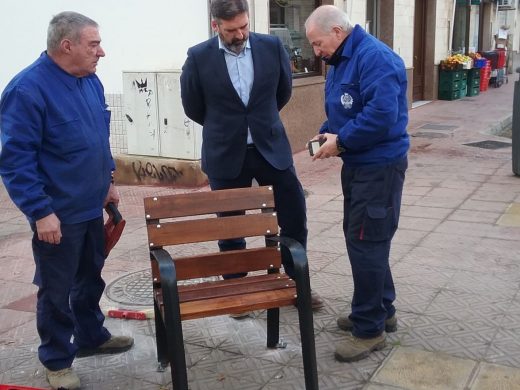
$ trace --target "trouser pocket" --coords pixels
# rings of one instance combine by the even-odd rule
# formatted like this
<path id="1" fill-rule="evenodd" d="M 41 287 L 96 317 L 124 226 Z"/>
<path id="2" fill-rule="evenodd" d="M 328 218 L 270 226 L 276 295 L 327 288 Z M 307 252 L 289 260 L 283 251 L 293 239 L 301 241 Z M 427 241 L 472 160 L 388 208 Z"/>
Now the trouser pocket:
<path id="1" fill-rule="evenodd" d="M 373 205 L 367 205 L 365 215 L 362 222 L 359 235 L 359 240 L 370 241 L 385 241 L 392 238 L 397 228 L 397 219 L 393 207 Z"/>

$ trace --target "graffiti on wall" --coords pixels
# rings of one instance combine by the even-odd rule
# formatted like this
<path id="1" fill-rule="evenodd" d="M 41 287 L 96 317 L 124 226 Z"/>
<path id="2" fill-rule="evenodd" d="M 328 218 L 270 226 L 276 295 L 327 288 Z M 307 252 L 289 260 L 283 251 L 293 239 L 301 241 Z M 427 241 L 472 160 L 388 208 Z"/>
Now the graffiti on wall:
<path id="1" fill-rule="evenodd" d="M 162 165 L 151 163 L 153 162 L 134 161 L 132 164 L 133 171 L 135 175 L 139 182 L 148 179 L 152 179 L 157 180 L 163 183 L 174 183 L 184 174 L 173 167 L 168 166 L 163 164 Z"/>

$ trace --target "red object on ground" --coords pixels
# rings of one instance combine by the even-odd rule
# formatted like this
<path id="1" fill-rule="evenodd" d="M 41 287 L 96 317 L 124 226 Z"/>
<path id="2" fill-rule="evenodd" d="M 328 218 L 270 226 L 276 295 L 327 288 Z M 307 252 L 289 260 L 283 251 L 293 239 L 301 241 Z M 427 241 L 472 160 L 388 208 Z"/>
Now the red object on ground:
<path id="1" fill-rule="evenodd" d="M 132 311 L 122 310 L 109 310 L 108 312 L 108 316 L 112 318 L 134 319 L 137 320 L 146 320 L 146 314 L 143 312 Z"/>
<path id="2" fill-rule="evenodd" d="M 29 387 L 16 385 L 0 384 L 0 390 L 46 390 L 42 388 Z"/>
<path id="3" fill-rule="evenodd" d="M 497 69 L 505 67 L 506 59 L 506 53 L 505 49 L 501 48 L 497 48 L 496 51 L 498 53 L 497 68 Z"/>
<path id="4" fill-rule="evenodd" d="M 114 203 L 108 203 L 105 209 L 109 217 L 104 226 L 105 248 L 105 257 L 107 257 L 109 253 L 118 241 L 121 235 L 126 224 L 126 221 L 122 217 Z"/>

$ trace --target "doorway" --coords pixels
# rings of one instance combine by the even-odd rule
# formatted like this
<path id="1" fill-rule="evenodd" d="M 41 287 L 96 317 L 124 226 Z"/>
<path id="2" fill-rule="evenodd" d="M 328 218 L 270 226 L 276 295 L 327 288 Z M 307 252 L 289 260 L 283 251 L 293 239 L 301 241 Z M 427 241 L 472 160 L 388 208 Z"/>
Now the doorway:
<path id="1" fill-rule="evenodd" d="M 413 101 L 424 100 L 425 67 L 426 30 L 427 19 L 426 18 L 426 8 L 424 0 L 415 0 L 414 29 L 413 56 L 413 86 L 412 97 Z"/>

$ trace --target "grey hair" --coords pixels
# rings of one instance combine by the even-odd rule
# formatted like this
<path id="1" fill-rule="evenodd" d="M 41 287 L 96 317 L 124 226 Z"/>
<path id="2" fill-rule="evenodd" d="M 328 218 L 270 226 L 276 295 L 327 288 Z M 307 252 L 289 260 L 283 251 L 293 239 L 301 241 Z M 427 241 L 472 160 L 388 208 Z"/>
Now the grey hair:
<path id="1" fill-rule="evenodd" d="M 310 23 L 315 26 L 321 31 L 327 33 L 332 31 L 334 27 L 338 27 L 348 33 L 354 28 L 347 14 L 337 7 L 330 5 L 324 5 L 315 9 L 307 19 L 305 22 L 305 28 L 308 29 Z"/>
<path id="2" fill-rule="evenodd" d="M 247 0 L 211 0 L 210 11 L 212 18 L 218 22 L 221 20 L 228 20 L 232 19 L 236 16 L 243 13 L 249 13 L 249 6 Z"/>
<path id="3" fill-rule="evenodd" d="M 54 16 L 51 20 L 49 24 L 47 36 L 47 51 L 51 53 L 56 51 L 59 47 L 63 39 L 69 39 L 74 42 L 78 42 L 80 38 L 81 32 L 85 27 L 89 26 L 98 27 L 98 24 L 93 20 L 81 14 L 70 11 L 65 11 Z"/>

